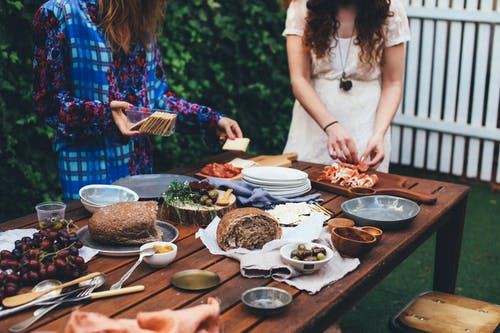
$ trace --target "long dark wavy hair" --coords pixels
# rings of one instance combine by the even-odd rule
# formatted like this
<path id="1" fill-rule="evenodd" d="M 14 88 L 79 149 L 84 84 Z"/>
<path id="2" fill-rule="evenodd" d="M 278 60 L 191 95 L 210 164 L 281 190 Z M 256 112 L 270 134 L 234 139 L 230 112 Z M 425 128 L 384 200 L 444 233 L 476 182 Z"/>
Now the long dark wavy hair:
<path id="1" fill-rule="evenodd" d="M 357 13 L 355 21 L 355 27 L 357 34 L 354 43 L 359 46 L 361 50 L 359 56 L 360 62 L 371 66 L 371 67 L 382 60 L 383 51 L 385 42 L 384 27 L 387 17 L 394 15 L 389 11 L 390 4 L 390 0 L 308 0 L 307 4 L 308 12 L 304 35 L 304 43 L 316 56 L 320 58 L 328 55 L 332 47 L 332 40 L 337 33 L 340 24 L 337 18 L 337 14 L 340 7 L 346 5 L 355 5 Z M 283 6 L 288 6 L 291 0 L 281 0 Z"/>
<path id="2" fill-rule="evenodd" d="M 167 0 L 99 0 L 98 5 L 99 10 L 100 24 L 104 31 L 108 42 L 114 51 L 121 50 L 128 54 L 132 42 L 137 42 L 148 48 L 152 39 L 156 38 L 156 33 L 162 22 L 167 4 Z"/>

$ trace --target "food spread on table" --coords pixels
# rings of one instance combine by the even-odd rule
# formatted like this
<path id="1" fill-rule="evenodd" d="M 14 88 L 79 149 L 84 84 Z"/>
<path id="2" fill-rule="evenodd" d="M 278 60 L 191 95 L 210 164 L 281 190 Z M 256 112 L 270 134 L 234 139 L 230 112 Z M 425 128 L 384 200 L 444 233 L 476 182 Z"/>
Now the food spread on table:
<path id="1" fill-rule="evenodd" d="M 317 179 L 317 181 L 325 180 L 342 186 L 351 187 L 357 187 L 372 188 L 378 181 L 378 176 L 375 174 L 367 174 L 368 166 L 362 162 L 356 165 L 342 162 L 336 162 L 329 166 L 325 166 Z"/>
<path id="2" fill-rule="evenodd" d="M 221 249 L 227 250 L 237 248 L 245 248 L 250 250 L 262 248 L 267 242 L 281 238 L 282 231 L 277 220 L 271 215 L 260 209 L 251 207 L 245 208 L 237 208 L 225 214 L 221 219 L 217 228 L 217 242 Z"/>
<path id="3" fill-rule="evenodd" d="M 266 212 L 270 214 L 278 220 L 280 225 L 293 226 L 298 225 L 310 216 L 314 212 L 318 212 L 322 214 L 325 221 L 329 219 L 330 215 L 329 216 L 315 207 L 317 206 L 303 202 L 295 203 L 286 203 L 277 205 L 272 209 L 266 210 Z"/>
<path id="4" fill-rule="evenodd" d="M 158 205 L 156 201 L 136 201 L 134 202 L 122 202 L 104 207 L 95 212 L 89 220 L 88 226 L 90 234 L 95 241 L 105 244 L 124 245 L 141 245 L 147 242 L 162 240 L 162 232 L 158 227 L 156 223 L 158 210 Z"/>
<path id="5" fill-rule="evenodd" d="M 199 172 L 205 175 L 211 177 L 226 178 L 231 178 L 236 176 L 240 174 L 242 169 L 241 167 L 236 167 L 230 163 L 223 163 L 225 164 L 217 163 L 209 163 L 204 166 Z"/>
<path id="6" fill-rule="evenodd" d="M 221 216 L 236 207 L 236 198 L 233 194 L 229 194 L 229 196 L 221 206 L 217 203 L 225 197 L 225 192 L 220 190 L 215 189 L 213 185 L 207 181 L 193 181 L 184 183 L 176 182 L 171 183 L 167 191 L 163 193 L 163 197 L 165 209 L 166 218 L 184 224 L 190 224 L 207 225 L 216 215 Z"/>
<path id="7" fill-rule="evenodd" d="M 88 267 L 84 260 L 79 254 L 79 250 L 83 245 L 74 232 L 75 224 L 70 220 L 54 218 L 39 223 L 39 229 L 30 237 L 24 237 L 15 241 L 15 247 L 11 250 L 1 250 L 0 255 L 0 301 L 6 297 L 16 295 L 23 286 L 31 286 L 44 279 L 57 278 L 65 280 L 77 278 L 86 274 Z"/>

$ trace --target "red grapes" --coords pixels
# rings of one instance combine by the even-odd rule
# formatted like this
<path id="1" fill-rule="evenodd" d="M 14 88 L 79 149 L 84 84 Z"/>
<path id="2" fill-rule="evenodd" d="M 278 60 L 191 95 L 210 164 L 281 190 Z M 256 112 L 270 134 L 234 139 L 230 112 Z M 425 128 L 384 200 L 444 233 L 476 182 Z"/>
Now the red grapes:
<path id="1" fill-rule="evenodd" d="M 64 280 L 73 279 L 86 274 L 88 267 L 84 260 L 79 254 L 79 250 L 83 245 L 77 236 L 75 232 L 71 232 L 65 229 L 57 229 L 52 226 L 46 227 L 36 232 L 30 237 L 25 237 L 15 242 L 15 247 L 11 251 L 5 250 L 0 251 L 0 302 L 5 297 L 17 294 L 21 286 L 33 285 L 42 280 L 50 278 L 56 278 Z"/>

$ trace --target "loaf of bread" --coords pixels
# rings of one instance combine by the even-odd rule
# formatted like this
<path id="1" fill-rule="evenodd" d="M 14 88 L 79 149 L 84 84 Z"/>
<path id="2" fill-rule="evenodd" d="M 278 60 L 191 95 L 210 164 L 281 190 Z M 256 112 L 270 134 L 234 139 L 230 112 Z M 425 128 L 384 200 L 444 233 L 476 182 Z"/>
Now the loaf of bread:
<path id="1" fill-rule="evenodd" d="M 221 219 L 217 228 L 217 240 L 218 244 L 223 250 L 227 250 L 236 248 L 257 249 L 261 249 L 267 242 L 280 238 L 282 232 L 277 220 L 263 210 L 256 208 L 238 208 L 226 213 Z"/>
<path id="2" fill-rule="evenodd" d="M 162 233 L 156 224 L 158 205 L 156 201 L 137 201 L 135 202 L 122 202 L 104 207 L 95 212 L 89 221 L 88 226 L 91 237 L 96 241 L 104 244 L 127 245 L 141 245 L 148 242 L 155 241 L 160 241 L 162 238 Z"/>

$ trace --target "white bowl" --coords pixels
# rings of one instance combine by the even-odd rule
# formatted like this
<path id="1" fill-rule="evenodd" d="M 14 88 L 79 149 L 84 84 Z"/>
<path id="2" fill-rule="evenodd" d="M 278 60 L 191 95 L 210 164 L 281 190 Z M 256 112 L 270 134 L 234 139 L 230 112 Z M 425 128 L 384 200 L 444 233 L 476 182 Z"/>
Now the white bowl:
<path id="1" fill-rule="evenodd" d="M 105 206 L 103 206 L 93 205 L 85 200 L 81 199 L 80 200 L 82 204 L 90 213 L 94 213 L 101 208 Z"/>
<path id="2" fill-rule="evenodd" d="M 328 262 L 333 258 L 333 251 L 327 246 L 317 243 L 309 242 L 296 242 L 287 244 L 281 247 L 280 252 L 281 260 L 286 264 L 291 266 L 297 270 L 305 274 L 310 274 L 315 272 L 319 270 Z M 325 259 L 316 261 L 308 261 L 292 259 L 291 256 L 291 252 L 297 248 L 299 244 L 305 244 L 305 248 L 310 250 L 313 246 L 317 246 L 326 249 L 326 255 Z"/>
<path id="3" fill-rule="evenodd" d="M 121 202 L 134 201 L 138 201 L 139 197 L 137 193 L 125 187 L 116 185 L 96 184 L 91 184 L 83 187 L 79 190 L 79 194 L 81 201 L 85 208 L 91 212 L 95 212 L 99 208 Z"/>
<path id="4" fill-rule="evenodd" d="M 168 246 L 172 246 L 173 250 L 168 252 L 162 253 L 156 253 L 151 256 L 144 257 L 143 260 L 151 266 L 157 268 L 166 266 L 172 262 L 176 258 L 177 252 L 177 246 L 171 242 L 158 241 L 154 242 L 150 242 L 145 244 L 140 247 L 140 251 L 144 250 L 144 249 L 153 247 L 155 245 Z"/>

